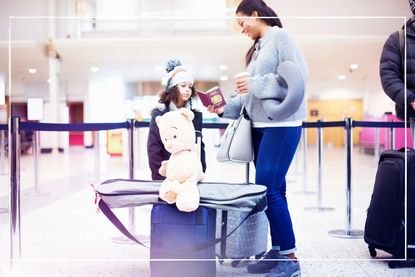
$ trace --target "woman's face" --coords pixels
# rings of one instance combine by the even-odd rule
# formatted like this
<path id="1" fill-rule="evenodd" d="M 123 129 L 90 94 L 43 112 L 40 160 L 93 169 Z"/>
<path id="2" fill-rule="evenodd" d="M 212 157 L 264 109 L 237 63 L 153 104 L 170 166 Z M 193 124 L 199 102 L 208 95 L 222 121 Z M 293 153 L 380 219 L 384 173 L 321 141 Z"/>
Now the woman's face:
<path id="1" fill-rule="evenodd" d="M 189 83 L 180 83 L 176 86 L 178 86 L 179 92 L 182 99 L 185 102 L 190 99 L 190 98 L 192 94 L 192 90 L 193 84 Z"/>
<path id="2" fill-rule="evenodd" d="M 257 40 L 260 36 L 259 21 L 256 17 L 252 16 L 248 16 L 240 12 L 239 12 L 235 14 L 238 17 L 246 17 L 244 18 L 237 18 L 237 21 L 238 25 L 242 28 L 242 33 L 246 35 L 253 40 Z"/>

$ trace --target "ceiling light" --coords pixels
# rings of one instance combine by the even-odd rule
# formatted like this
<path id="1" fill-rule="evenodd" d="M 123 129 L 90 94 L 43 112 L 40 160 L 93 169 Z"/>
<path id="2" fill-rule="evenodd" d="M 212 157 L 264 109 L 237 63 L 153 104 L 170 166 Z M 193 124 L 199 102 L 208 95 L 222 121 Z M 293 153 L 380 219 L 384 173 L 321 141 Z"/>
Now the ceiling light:
<path id="1" fill-rule="evenodd" d="M 30 74 L 36 74 L 37 70 L 36 68 L 29 68 L 28 71 Z"/>
<path id="2" fill-rule="evenodd" d="M 357 64 L 350 64 L 350 68 L 351 70 L 355 70 L 359 68 L 359 65 Z"/>
<path id="3" fill-rule="evenodd" d="M 223 71 L 228 70 L 228 66 L 225 64 L 221 64 L 223 65 L 219 65 L 219 69 Z"/>
<path id="4" fill-rule="evenodd" d="M 226 76 L 220 76 L 220 81 L 227 81 L 228 79 L 228 77 Z"/>
<path id="5" fill-rule="evenodd" d="M 346 76 L 344 75 L 338 75 L 338 79 L 341 80 L 345 80 L 346 78 Z"/>
<path id="6" fill-rule="evenodd" d="M 99 68 L 95 66 L 92 66 L 90 69 L 91 72 L 98 72 L 99 70 Z"/>

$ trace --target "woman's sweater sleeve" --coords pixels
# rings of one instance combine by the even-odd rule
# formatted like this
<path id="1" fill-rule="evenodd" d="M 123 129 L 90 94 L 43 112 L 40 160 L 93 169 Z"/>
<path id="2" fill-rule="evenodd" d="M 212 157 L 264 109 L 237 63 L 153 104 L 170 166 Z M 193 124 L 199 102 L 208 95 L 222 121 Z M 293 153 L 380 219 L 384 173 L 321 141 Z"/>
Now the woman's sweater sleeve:
<path id="1" fill-rule="evenodd" d="M 271 31 L 271 36 L 266 46 L 259 50 L 260 53 L 257 60 L 255 60 L 255 67 L 254 76 L 250 77 L 248 81 L 248 91 L 253 94 L 258 98 L 262 99 L 277 98 L 285 98 L 287 95 L 287 84 L 281 77 L 277 75 L 277 66 L 284 61 L 289 60 L 295 62 L 297 61 L 296 54 L 298 48 L 294 39 L 288 32 L 281 30 L 278 32 Z"/>
<path id="2" fill-rule="evenodd" d="M 222 117 L 227 118 L 234 119 L 238 118 L 239 115 L 242 108 L 243 102 L 243 97 L 240 95 L 227 99 L 226 102 L 227 103 L 224 110 Z"/>

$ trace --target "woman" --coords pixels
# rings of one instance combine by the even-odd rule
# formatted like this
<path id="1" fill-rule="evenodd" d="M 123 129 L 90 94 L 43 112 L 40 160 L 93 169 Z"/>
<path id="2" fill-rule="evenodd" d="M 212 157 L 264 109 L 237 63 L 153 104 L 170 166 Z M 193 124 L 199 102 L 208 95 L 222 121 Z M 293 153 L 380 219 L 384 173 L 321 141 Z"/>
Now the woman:
<path id="1" fill-rule="evenodd" d="M 169 159 L 170 153 L 165 149 L 160 137 L 159 130 L 155 121 L 155 118 L 162 115 L 167 112 L 175 110 L 184 107 L 191 109 L 195 116 L 193 120 L 193 124 L 197 133 L 197 137 L 201 137 L 202 123 L 203 120 L 201 112 L 195 110 L 192 104 L 196 96 L 196 91 L 194 87 L 194 82 L 193 78 L 181 64 L 179 60 L 170 60 L 167 65 L 166 69 L 167 73 L 167 80 L 166 89 L 161 93 L 158 106 L 153 110 L 150 124 L 147 145 L 148 158 L 153 180 L 162 180 L 166 177 L 161 176 L 158 171 L 161 165 L 161 162 Z M 206 169 L 204 145 L 201 141 L 201 161 L 204 173 Z"/>
<path id="2" fill-rule="evenodd" d="M 263 100 L 271 98 L 285 98 L 287 91 L 287 87 L 284 81 L 277 75 L 276 70 L 279 64 L 287 60 L 292 61 L 298 65 L 305 81 L 308 77 L 307 66 L 304 57 L 291 34 L 284 29 L 276 13 L 261 0 L 243 0 L 236 10 L 237 21 L 242 29 L 242 32 L 255 42 L 246 54 L 246 65 L 249 76 L 239 77 L 235 82 L 238 96 L 227 100 L 227 106 L 216 109 L 210 106 L 208 110 L 226 118 L 237 118 L 243 105 L 252 121 L 252 136 L 255 156 L 254 161 L 256 169 L 255 183 L 266 185 L 267 189 L 268 208 L 266 212 L 270 225 L 272 244 L 272 249 L 267 252 L 261 260 L 247 267 L 249 273 L 271 273 L 266 276 L 299 276 L 300 272 L 299 264 L 295 255 L 295 237 L 286 198 L 286 175 L 300 140 L 302 120 L 306 118 L 305 97 L 298 110 L 293 110 L 291 116 L 283 120 L 276 120 L 267 114 L 262 105 Z M 261 17 L 275 17 L 273 18 L 259 18 Z"/>

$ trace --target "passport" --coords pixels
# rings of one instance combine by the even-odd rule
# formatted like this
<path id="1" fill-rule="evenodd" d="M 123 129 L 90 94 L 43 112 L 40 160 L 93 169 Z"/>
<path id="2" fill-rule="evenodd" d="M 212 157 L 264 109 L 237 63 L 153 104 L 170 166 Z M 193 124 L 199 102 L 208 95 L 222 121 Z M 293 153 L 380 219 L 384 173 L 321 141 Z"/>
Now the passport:
<path id="1" fill-rule="evenodd" d="M 213 107 L 218 108 L 224 106 L 226 103 L 220 88 L 217 86 L 214 87 L 205 92 L 197 90 L 196 89 L 197 94 L 201 101 L 204 106 L 207 107 L 210 105 L 215 106 Z"/>

